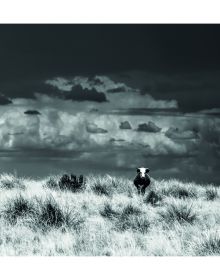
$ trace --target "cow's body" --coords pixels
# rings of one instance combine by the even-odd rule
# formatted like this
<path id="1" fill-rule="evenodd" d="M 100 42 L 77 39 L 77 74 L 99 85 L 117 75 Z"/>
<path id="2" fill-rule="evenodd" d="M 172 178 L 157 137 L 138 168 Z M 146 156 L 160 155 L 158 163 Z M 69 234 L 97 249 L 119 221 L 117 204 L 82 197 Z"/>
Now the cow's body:
<path id="1" fill-rule="evenodd" d="M 144 195 L 145 193 L 146 188 L 150 185 L 150 178 L 148 174 L 146 174 L 150 171 L 149 170 L 148 168 L 138 168 L 137 170 L 137 174 L 134 180 L 134 184 L 136 187 L 138 191 L 138 194 L 140 194 Z"/>

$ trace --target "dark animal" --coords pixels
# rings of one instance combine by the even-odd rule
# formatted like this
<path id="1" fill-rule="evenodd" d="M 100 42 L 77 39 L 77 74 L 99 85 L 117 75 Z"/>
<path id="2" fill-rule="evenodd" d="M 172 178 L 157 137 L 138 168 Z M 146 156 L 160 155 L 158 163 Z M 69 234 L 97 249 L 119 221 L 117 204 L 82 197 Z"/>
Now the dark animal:
<path id="1" fill-rule="evenodd" d="M 145 168 L 141 167 L 143 168 L 138 168 L 137 170 L 137 174 L 134 180 L 134 184 L 136 187 L 138 191 L 138 194 L 140 194 L 144 195 L 145 193 L 146 188 L 150 185 L 150 178 L 148 174 L 147 174 L 150 170 L 147 168 Z"/>

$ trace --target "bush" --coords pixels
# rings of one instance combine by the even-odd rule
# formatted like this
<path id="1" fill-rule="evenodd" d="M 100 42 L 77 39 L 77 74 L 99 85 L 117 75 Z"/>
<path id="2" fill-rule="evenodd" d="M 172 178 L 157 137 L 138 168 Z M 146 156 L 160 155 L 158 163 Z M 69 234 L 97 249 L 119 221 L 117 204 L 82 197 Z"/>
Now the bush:
<path id="1" fill-rule="evenodd" d="M 162 197 L 159 193 L 158 195 L 154 190 L 151 190 L 148 194 L 146 198 L 145 197 L 144 201 L 146 204 L 150 203 L 151 205 L 155 206 L 159 203 L 158 202 L 162 201 Z"/>
<path id="2" fill-rule="evenodd" d="M 111 189 L 107 187 L 107 185 L 99 183 L 95 183 L 92 187 L 93 192 L 98 195 L 102 195 L 111 196 L 112 194 L 111 190 L 109 190 Z"/>
<path id="3" fill-rule="evenodd" d="M 197 250 L 197 254 L 200 255 L 220 255 L 220 236 L 218 232 L 214 232 L 216 233 L 213 233 L 206 235 L 204 239 L 200 242 L 199 242 Z"/>
<path id="4" fill-rule="evenodd" d="M 141 210 L 139 208 L 132 206 L 134 205 L 129 204 L 123 209 L 122 214 L 124 216 L 133 215 L 137 215 L 141 214 Z"/>
<path id="5" fill-rule="evenodd" d="M 66 209 L 62 209 L 56 201 L 51 197 L 43 201 L 39 201 L 38 199 L 38 204 L 40 207 L 37 219 L 40 226 L 44 229 L 49 229 L 52 227 L 58 228 L 63 227 L 72 227 L 77 230 L 78 229 L 79 229 L 81 225 L 84 221 L 81 216 L 75 214 L 67 208 Z"/>
<path id="6" fill-rule="evenodd" d="M 106 218 L 111 219 L 111 220 L 118 217 L 120 214 L 112 209 L 112 206 L 108 203 L 107 202 L 104 206 L 104 209 L 100 211 L 101 216 L 102 216 Z"/>
<path id="7" fill-rule="evenodd" d="M 61 190 L 69 190 L 73 192 L 76 192 L 81 191 L 85 188 L 85 184 L 83 175 L 80 175 L 78 179 L 76 175 L 72 174 L 70 176 L 66 174 L 64 174 L 60 179 L 58 184 Z"/>
<path id="8" fill-rule="evenodd" d="M 218 197 L 218 192 L 216 187 L 213 187 L 206 190 L 206 196 L 207 200 L 213 201 L 214 200 Z"/>
<path id="9" fill-rule="evenodd" d="M 161 217 L 167 222 L 173 222 L 177 221 L 180 223 L 185 223 L 183 222 L 191 223 L 191 224 L 195 221 L 196 217 L 196 213 L 194 213 L 192 209 L 192 205 L 193 204 L 189 205 L 185 203 L 175 203 L 173 204 L 167 205 L 167 207 L 164 212 L 160 212 Z"/>
<path id="10" fill-rule="evenodd" d="M 117 215 L 115 223 L 115 229 L 121 231 L 131 230 L 138 231 L 144 233 L 146 233 L 150 225 L 150 224 L 146 217 L 143 216 L 140 209 L 129 204 L 129 205 L 125 207 L 120 215 Z"/>
<path id="11" fill-rule="evenodd" d="M 58 189 L 59 187 L 58 182 L 53 178 L 51 177 L 46 181 L 45 186 L 52 189 Z"/>
<path id="12" fill-rule="evenodd" d="M 3 214 L 4 218 L 8 220 L 11 224 L 15 224 L 17 222 L 18 218 L 23 218 L 29 216 L 33 216 L 35 213 L 35 209 L 33 203 L 21 196 L 19 196 L 9 201 L 6 207 L 3 211 Z"/>
<path id="13" fill-rule="evenodd" d="M 196 198 L 197 196 L 197 195 L 194 189 L 191 187 L 184 186 L 183 184 L 177 181 L 177 182 L 172 183 L 171 181 L 170 184 L 170 185 L 165 188 L 162 189 L 162 194 L 166 196 L 171 196 L 175 198 L 183 199 L 188 198 Z"/>
<path id="14" fill-rule="evenodd" d="M 146 233 L 148 231 L 150 224 L 150 223 L 147 218 L 143 216 L 131 215 L 122 215 L 124 214 L 120 215 L 115 224 L 116 230 L 122 231 L 131 230 L 138 231 L 142 233 Z"/>

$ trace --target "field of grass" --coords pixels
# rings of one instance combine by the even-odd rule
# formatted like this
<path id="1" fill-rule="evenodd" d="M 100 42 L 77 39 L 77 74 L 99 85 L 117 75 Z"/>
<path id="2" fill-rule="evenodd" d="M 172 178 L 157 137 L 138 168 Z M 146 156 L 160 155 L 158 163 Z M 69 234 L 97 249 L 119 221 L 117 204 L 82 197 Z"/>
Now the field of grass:
<path id="1" fill-rule="evenodd" d="M 191 256 L 220 255 L 220 187 L 211 185 L 200 185 L 192 183 L 185 183 L 174 179 L 161 181 L 153 180 L 151 186 L 144 196 L 138 196 L 132 181 L 122 178 L 118 178 L 107 175 L 103 177 L 87 176 L 82 184 L 70 185 L 61 180 L 61 176 L 53 176 L 37 181 L 27 178 L 18 178 L 8 174 L 1 174 L 0 179 L 0 255 L 29 255 L 52 256 L 62 255 L 67 256 Z"/>

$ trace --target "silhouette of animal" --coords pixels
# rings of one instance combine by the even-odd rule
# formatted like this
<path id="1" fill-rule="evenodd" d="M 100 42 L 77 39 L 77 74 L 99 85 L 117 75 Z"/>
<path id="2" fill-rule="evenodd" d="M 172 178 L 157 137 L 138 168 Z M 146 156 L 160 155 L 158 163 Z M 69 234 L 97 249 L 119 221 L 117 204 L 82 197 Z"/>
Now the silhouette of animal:
<path id="1" fill-rule="evenodd" d="M 146 168 L 142 167 L 137 169 L 137 174 L 134 180 L 134 184 L 136 187 L 138 191 L 138 194 L 140 194 L 144 195 L 145 193 L 146 188 L 149 186 L 151 181 L 149 175 L 147 173 L 150 171 L 149 168 Z"/>

